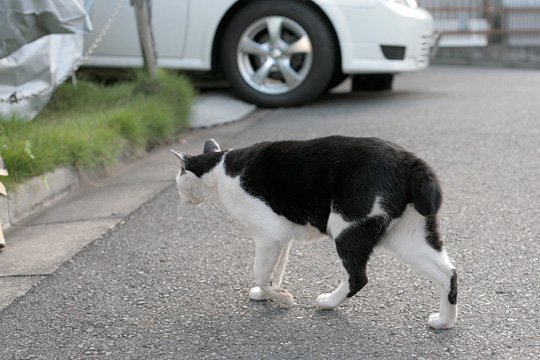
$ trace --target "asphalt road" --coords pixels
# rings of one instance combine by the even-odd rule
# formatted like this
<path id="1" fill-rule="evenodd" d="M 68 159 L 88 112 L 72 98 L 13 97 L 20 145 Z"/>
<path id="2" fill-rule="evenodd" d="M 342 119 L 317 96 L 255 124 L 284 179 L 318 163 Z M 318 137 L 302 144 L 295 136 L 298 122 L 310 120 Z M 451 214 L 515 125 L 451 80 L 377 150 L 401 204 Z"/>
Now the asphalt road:
<path id="1" fill-rule="evenodd" d="M 285 283 L 297 299 L 290 309 L 268 302 L 252 302 L 246 296 L 252 284 L 253 244 L 219 207 L 178 208 L 179 199 L 172 186 L 128 217 L 123 224 L 85 249 L 22 298 L 0 313 L 0 359 L 112 358 L 117 359 L 400 359 L 417 358 L 442 359 L 540 359 L 540 180 L 540 71 L 434 67 L 423 73 L 398 76 L 393 93 L 329 95 L 315 104 L 301 108 L 273 110 L 229 137 L 221 139 L 222 145 L 237 147 L 263 140 L 313 137 L 331 134 L 375 136 L 394 141 L 419 154 L 437 170 L 446 196 L 440 215 L 441 231 L 448 251 L 460 273 L 459 294 L 460 313 L 456 328 L 438 332 L 427 327 L 427 317 L 438 308 L 436 288 L 386 253 L 376 253 L 368 269 L 369 283 L 354 299 L 335 311 L 319 311 L 315 305 L 316 295 L 332 290 L 340 281 L 338 261 L 331 242 L 293 245 Z"/>

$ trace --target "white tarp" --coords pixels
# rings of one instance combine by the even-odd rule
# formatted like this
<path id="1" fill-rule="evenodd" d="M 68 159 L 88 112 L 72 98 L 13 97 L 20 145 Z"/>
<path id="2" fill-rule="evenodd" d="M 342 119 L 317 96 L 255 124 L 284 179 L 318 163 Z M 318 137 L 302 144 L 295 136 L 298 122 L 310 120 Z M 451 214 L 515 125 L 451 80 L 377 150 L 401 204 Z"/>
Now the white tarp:
<path id="1" fill-rule="evenodd" d="M 91 30 L 91 24 L 86 12 L 80 0 L 54 0 L 50 1 L 38 0 L 0 0 L 0 59 L 12 53 L 23 45 L 31 42 L 45 35 L 66 33 L 69 34 L 84 34 Z"/>
<path id="2" fill-rule="evenodd" d="M 19 98 L 42 92 L 40 96 L 28 100 L 15 103 L 0 102 L 0 117 L 8 119 L 15 115 L 21 118 L 32 119 L 45 106 L 54 90 L 51 86 L 67 76 L 82 54 L 83 48 L 83 35 L 91 30 L 91 24 L 86 11 L 82 5 L 84 0 L 0 0 L 0 79 L 0 99 Z"/>

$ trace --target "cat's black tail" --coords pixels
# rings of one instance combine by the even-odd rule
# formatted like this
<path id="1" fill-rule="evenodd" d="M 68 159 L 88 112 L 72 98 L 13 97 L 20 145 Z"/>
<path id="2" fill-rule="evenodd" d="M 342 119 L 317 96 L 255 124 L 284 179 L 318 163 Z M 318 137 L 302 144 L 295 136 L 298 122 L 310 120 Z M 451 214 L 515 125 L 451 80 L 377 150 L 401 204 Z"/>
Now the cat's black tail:
<path id="1" fill-rule="evenodd" d="M 422 216 L 435 215 L 439 209 L 442 202 L 442 191 L 437 178 L 434 172 L 424 161 L 417 159 L 411 166 L 409 174 L 409 190 L 411 194 L 413 203 L 415 208 Z"/>

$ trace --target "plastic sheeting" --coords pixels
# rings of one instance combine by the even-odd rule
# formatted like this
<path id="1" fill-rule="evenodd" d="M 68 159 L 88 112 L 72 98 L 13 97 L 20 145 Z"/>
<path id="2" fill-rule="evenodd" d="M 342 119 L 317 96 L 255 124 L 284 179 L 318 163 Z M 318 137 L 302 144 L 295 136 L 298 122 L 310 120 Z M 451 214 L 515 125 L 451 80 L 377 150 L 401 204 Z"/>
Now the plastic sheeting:
<path id="1" fill-rule="evenodd" d="M 80 1 L 74 0 L 56 0 L 52 1 L 34 0 L 0 0 L 0 59 L 7 56 L 22 46 L 46 35 L 67 33 L 72 34 L 84 34 L 91 30 L 91 24 L 86 12 Z"/>
<path id="2" fill-rule="evenodd" d="M 0 103 L 0 118 L 9 119 L 13 116 L 20 118 L 33 119 L 47 103 L 54 89 L 50 84 L 56 84 L 68 75 L 82 55 L 83 47 L 83 35 L 91 30 L 91 24 L 87 13 L 82 5 L 83 0 L 57 0 L 53 1 L 33 0 L 0 0 L 0 57 L 6 56 L 0 59 L 0 99 L 19 98 L 39 93 L 40 95 L 31 99 L 14 103 Z"/>
<path id="3" fill-rule="evenodd" d="M 48 35 L 24 46 L 9 56 L 0 60 L 0 98 L 7 99 L 13 95 L 19 98 L 37 93 L 41 95 L 32 98 L 14 103 L 0 103 L 0 117 L 8 120 L 15 116 L 20 119 L 32 120 L 48 102 L 54 90 L 51 84 L 56 84 L 68 75 L 76 62 L 80 58 L 83 48 L 83 38 L 79 35 Z"/>

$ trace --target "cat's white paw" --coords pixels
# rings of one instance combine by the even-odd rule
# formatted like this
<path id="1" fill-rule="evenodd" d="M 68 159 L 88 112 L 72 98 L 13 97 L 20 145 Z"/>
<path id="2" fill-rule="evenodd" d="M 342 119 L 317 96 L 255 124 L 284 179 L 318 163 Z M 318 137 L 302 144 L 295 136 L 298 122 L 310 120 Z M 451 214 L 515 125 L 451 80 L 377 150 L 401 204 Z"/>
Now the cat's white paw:
<path id="1" fill-rule="evenodd" d="M 249 298 L 253 300 L 260 301 L 269 299 L 268 295 L 259 287 L 254 287 L 250 289 L 249 294 Z"/>
<path id="2" fill-rule="evenodd" d="M 453 327 L 454 325 L 453 321 L 449 319 L 441 319 L 439 313 L 435 313 L 431 315 L 430 314 L 428 321 L 429 324 L 432 328 L 437 329 L 448 329 Z"/>
<path id="3" fill-rule="evenodd" d="M 275 293 L 272 299 L 282 304 L 289 306 L 293 304 L 293 300 L 294 300 L 293 296 L 288 290 L 280 288 L 276 288 L 278 289 L 274 289 Z"/>
<path id="4" fill-rule="evenodd" d="M 332 293 L 328 293 L 326 294 L 322 294 L 318 296 L 316 301 L 318 306 L 323 309 L 332 309 L 340 305 L 340 302 L 337 302 L 335 298 Z"/>
<path id="5" fill-rule="evenodd" d="M 292 305 L 294 299 L 292 294 L 288 290 L 280 288 L 270 288 L 266 291 L 259 287 L 254 287 L 250 289 L 249 296 L 250 299 L 258 301 L 271 299 L 282 304 L 287 305 Z"/>

